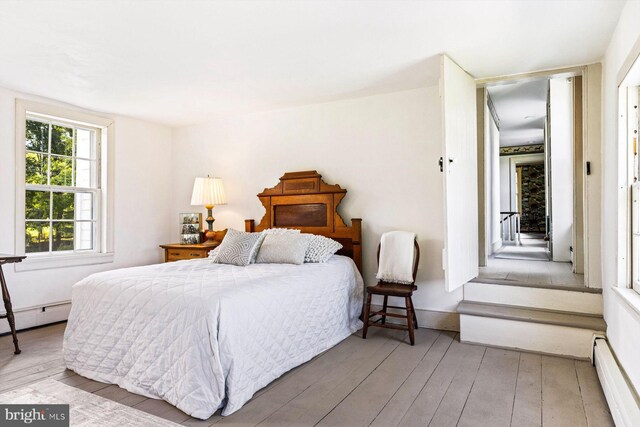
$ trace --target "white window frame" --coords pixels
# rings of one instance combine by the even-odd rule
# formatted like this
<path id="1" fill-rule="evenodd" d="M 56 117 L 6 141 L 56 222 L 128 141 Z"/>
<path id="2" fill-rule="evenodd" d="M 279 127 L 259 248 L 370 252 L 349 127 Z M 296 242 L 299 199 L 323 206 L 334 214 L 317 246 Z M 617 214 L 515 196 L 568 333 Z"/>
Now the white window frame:
<path id="1" fill-rule="evenodd" d="M 96 147 L 99 152 L 98 176 L 99 188 L 97 193 L 96 208 L 95 248 L 90 251 L 81 251 L 54 253 L 29 253 L 23 262 L 15 265 L 15 271 L 25 271 L 114 262 L 113 243 L 113 190 L 114 186 L 113 161 L 114 121 L 110 119 L 87 112 L 24 100 L 16 100 L 16 179 L 15 210 L 16 216 L 15 253 L 25 255 L 25 199 L 26 185 L 25 181 L 26 153 L 25 137 L 26 129 L 26 120 L 31 116 L 87 127 L 95 129 L 100 142 Z"/>
<path id="2" fill-rule="evenodd" d="M 628 254 L 629 258 L 629 287 L 640 293 L 640 196 L 640 165 L 638 151 L 640 149 L 639 128 L 639 117 L 638 112 L 639 102 L 638 93 L 640 86 L 628 86 L 620 91 L 626 90 L 626 94 L 622 97 L 626 98 L 626 124 L 625 135 L 626 139 L 627 171 L 627 184 L 630 188 L 630 198 L 628 204 L 630 210 L 629 214 L 629 235 Z"/>

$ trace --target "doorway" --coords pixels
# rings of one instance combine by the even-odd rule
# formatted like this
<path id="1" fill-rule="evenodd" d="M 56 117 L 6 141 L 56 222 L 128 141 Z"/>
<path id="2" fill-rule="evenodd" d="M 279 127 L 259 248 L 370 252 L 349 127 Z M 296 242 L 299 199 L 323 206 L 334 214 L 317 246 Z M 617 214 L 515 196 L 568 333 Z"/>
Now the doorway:
<path id="1" fill-rule="evenodd" d="M 583 156 L 582 78 L 580 73 L 555 75 L 551 74 L 525 78 L 497 80 L 478 89 L 478 141 L 480 242 L 479 261 L 480 268 L 479 279 L 515 282 L 525 285 L 540 285 L 566 287 L 584 287 L 585 252 L 584 245 L 584 208 L 585 204 Z"/>

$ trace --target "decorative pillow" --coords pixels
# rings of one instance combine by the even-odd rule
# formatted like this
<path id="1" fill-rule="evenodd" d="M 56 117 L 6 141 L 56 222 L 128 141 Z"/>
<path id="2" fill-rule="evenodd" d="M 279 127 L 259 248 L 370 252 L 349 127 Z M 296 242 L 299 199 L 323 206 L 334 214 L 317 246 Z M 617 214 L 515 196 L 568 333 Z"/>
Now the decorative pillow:
<path id="1" fill-rule="evenodd" d="M 324 263 L 339 250 L 343 247 L 340 243 L 332 239 L 322 236 L 309 234 L 310 238 L 310 242 L 304 258 L 304 263 Z"/>
<path id="2" fill-rule="evenodd" d="M 300 230 L 295 229 L 279 228 L 269 228 L 264 230 L 259 234 L 261 235 L 258 244 L 258 246 L 250 263 L 256 263 L 256 258 L 259 252 L 261 246 L 266 236 L 270 234 L 278 235 L 290 233 L 289 234 L 300 235 Z"/>
<path id="3" fill-rule="evenodd" d="M 303 264 L 305 256 L 310 240 L 308 235 L 301 235 L 298 233 L 268 233 L 265 236 L 256 259 L 256 263 Z"/>
<path id="4" fill-rule="evenodd" d="M 269 228 L 262 231 L 262 233 L 266 235 L 269 234 L 284 234 L 289 233 L 300 234 L 300 230 L 296 229 L 280 228 Z"/>
<path id="5" fill-rule="evenodd" d="M 258 250 L 261 233 L 252 233 L 242 232 L 229 228 L 222 242 L 218 247 L 217 256 L 213 259 L 213 263 L 230 264 L 238 266 L 247 266 L 255 256 L 255 252 Z"/>
<path id="6" fill-rule="evenodd" d="M 217 246 L 217 247 L 210 251 L 208 255 L 208 258 L 214 260 L 215 260 L 219 252 L 220 246 Z"/>

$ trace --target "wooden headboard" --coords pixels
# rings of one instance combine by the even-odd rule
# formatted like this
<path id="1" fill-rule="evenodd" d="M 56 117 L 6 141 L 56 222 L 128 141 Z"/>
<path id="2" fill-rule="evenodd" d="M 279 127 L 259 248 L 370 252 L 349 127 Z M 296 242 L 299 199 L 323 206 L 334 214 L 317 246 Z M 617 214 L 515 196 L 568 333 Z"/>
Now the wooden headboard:
<path id="1" fill-rule="evenodd" d="M 324 182 L 321 175 L 315 171 L 288 172 L 283 175 L 277 185 L 271 188 L 267 188 L 258 196 L 266 211 L 264 216 L 257 226 L 253 220 L 245 220 L 245 227 L 247 232 L 261 231 L 268 228 L 290 228 L 328 237 L 341 243 L 343 247 L 337 254 L 348 256 L 353 259 L 358 268 L 362 273 L 361 228 L 361 218 L 351 218 L 351 227 L 347 226 L 337 211 L 338 206 L 347 193 L 347 189 L 343 189 L 338 185 L 329 185 Z"/>

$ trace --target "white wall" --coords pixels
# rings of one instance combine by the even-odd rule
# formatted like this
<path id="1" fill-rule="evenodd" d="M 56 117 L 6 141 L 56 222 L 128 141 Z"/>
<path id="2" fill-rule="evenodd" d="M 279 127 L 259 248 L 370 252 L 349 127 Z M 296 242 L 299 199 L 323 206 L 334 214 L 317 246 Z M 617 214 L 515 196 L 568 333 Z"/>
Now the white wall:
<path id="1" fill-rule="evenodd" d="M 500 210 L 505 212 L 512 211 L 512 207 L 511 194 L 513 185 L 513 178 L 511 172 L 510 156 L 499 156 L 500 174 Z"/>
<path id="2" fill-rule="evenodd" d="M 571 261 L 572 230 L 573 224 L 573 147 L 573 87 L 571 81 L 565 78 L 550 79 L 550 144 L 551 166 L 551 196 L 553 200 L 551 216 L 551 237 L 553 261 L 567 262 Z"/>
<path id="3" fill-rule="evenodd" d="M 617 275 L 618 261 L 617 245 L 618 215 L 618 157 L 620 148 L 617 142 L 617 75 L 630 51 L 640 36 L 640 28 L 637 24 L 640 20 L 640 2 L 628 1 L 625 6 L 604 58 L 603 71 L 603 167 L 602 240 L 603 244 L 602 259 L 602 270 L 605 319 L 608 325 L 607 334 L 616 356 L 623 367 L 636 390 L 640 392 L 640 319 L 640 315 L 630 309 L 613 290 L 613 286 L 618 285 Z M 623 287 L 626 283 L 620 283 Z"/>
<path id="4" fill-rule="evenodd" d="M 502 244 L 500 223 L 501 217 L 500 213 L 501 209 L 500 157 L 499 152 L 499 138 L 500 134 L 497 126 L 491 115 L 487 106 L 485 106 L 486 110 L 485 116 L 486 118 L 485 131 L 489 134 L 485 139 L 487 142 L 489 152 L 487 156 L 489 164 L 488 169 L 490 174 L 489 187 L 490 195 L 489 208 L 491 213 L 490 216 L 489 230 L 490 254 L 500 248 Z"/>
<path id="5" fill-rule="evenodd" d="M 412 230 L 418 234 L 421 254 L 417 293 L 413 300 L 417 308 L 453 312 L 462 297 L 462 289 L 450 294 L 445 292 L 442 266 L 443 230 L 442 178 L 437 165 L 441 152 L 441 116 L 438 86 L 368 97 L 219 119 L 205 124 L 178 129 L 173 133 L 174 217 L 181 211 L 198 211 L 199 208 L 188 206 L 194 178 L 208 173 L 223 177 L 229 204 L 214 208 L 215 230 L 229 227 L 244 230 L 244 219 L 260 219 L 265 212 L 256 195 L 265 188 L 275 185 L 283 172 L 316 169 L 327 183 L 341 185 L 349 191 L 339 210 L 346 221 L 353 217 L 363 217 L 363 245 L 364 278 L 368 284 L 375 283 L 376 261 L 376 248 L 382 233 L 396 229 Z"/>
<path id="6" fill-rule="evenodd" d="M 15 272 L 12 264 L 3 267 L 12 299 L 14 310 L 18 311 L 30 307 L 39 307 L 70 300 L 70 289 L 74 283 L 94 272 L 110 269 L 160 262 L 163 256 L 156 245 L 168 242 L 171 236 L 170 231 L 175 224 L 168 208 L 171 204 L 171 179 L 169 171 L 171 164 L 171 132 L 169 128 L 128 118 L 115 116 L 115 234 L 114 238 L 115 256 L 113 263 L 92 266 L 72 267 L 35 271 Z M 15 99 L 20 98 L 72 108 L 66 105 L 0 88 L 0 253 L 14 253 L 15 236 Z M 34 316 L 17 315 L 16 321 L 19 328 L 34 326 Z M 0 332 L 8 330 L 7 321 L 1 321 Z"/>

